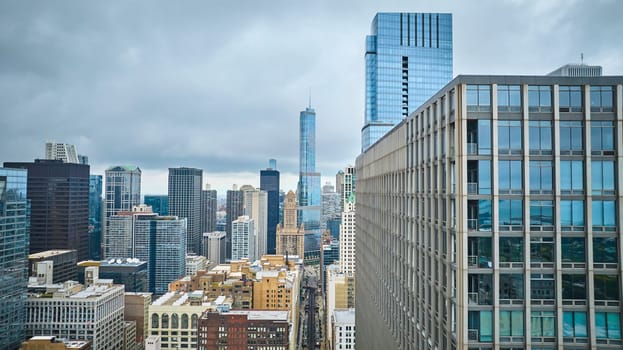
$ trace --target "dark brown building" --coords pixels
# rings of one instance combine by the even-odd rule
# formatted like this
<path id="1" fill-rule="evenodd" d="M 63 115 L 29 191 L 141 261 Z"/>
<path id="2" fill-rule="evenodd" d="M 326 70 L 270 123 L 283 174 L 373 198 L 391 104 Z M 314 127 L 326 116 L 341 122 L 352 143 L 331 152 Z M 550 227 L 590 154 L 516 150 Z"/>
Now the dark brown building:
<path id="1" fill-rule="evenodd" d="M 237 350 L 258 349 L 285 350 L 289 348 L 289 334 L 288 311 L 239 310 L 233 310 L 226 312 L 219 312 L 209 311 L 204 313 L 198 322 L 199 331 L 198 350 Z"/>

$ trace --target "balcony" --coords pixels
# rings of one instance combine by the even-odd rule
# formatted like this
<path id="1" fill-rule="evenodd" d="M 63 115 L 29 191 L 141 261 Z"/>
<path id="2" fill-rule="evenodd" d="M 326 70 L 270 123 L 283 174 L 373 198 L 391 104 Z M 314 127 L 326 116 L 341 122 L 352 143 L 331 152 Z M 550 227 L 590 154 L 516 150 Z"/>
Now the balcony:
<path id="1" fill-rule="evenodd" d="M 476 143 L 467 143 L 467 154 L 470 155 L 478 155 L 478 144 Z"/>

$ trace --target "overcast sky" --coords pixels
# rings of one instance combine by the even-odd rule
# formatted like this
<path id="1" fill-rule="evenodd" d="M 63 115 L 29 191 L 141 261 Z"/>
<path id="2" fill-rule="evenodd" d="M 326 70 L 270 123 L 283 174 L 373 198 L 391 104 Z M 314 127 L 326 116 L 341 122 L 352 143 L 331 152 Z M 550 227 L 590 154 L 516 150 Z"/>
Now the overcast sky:
<path id="1" fill-rule="evenodd" d="M 167 193 L 167 167 L 190 166 L 204 169 L 204 182 L 211 183 L 221 193 L 235 183 L 259 186 L 259 170 L 266 167 L 269 158 L 277 158 L 284 190 L 296 188 L 298 165 L 298 113 L 307 106 L 310 88 L 317 115 L 317 169 L 332 183 L 336 172 L 355 159 L 360 149 L 360 130 L 363 125 L 364 95 L 364 40 L 375 12 L 453 12 L 454 74 L 546 74 L 564 63 L 579 62 L 582 51 L 587 64 L 603 65 L 605 75 L 623 75 L 623 1 L 413 1 L 161 1 L 4 1 L 0 2 L 0 161 L 28 161 L 43 156 L 46 140 L 76 144 L 79 153 L 89 155 L 93 174 L 102 174 L 106 167 L 118 164 L 135 164 L 143 169 L 143 193 Z"/>

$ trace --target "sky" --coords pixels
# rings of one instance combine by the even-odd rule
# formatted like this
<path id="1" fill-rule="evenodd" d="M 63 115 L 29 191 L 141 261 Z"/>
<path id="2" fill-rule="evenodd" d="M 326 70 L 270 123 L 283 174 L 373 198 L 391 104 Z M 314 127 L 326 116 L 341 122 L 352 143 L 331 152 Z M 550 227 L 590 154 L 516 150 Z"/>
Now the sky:
<path id="1" fill-rule="evenodd" d="M 0 162 L 42 159 L 46 140 L 75 144 L 79 153 L 89 156 L 92 174 L 103 174 L 107 167 L 120 164 L 138 165 L 143 171 L 142 194 L 162 194 L 167 192 L 167 168 L 184 166 L 204 169 L 204 181 L 223 194 L 234 184 L 259 186 L 259 170 L 268 167 L 268 158 L 275 158 L 282 177 L 282 190 L 296 189 L 298 169 L 298 120 L 310 97 L 316 113 L 317 169 L 326 181 L 335 182 L 335 173 L 348 164 L 353 164 L 360 150 L 360 134 L 364 117 L 364 41 L 376 12 L 449 12 L 453 14 L 454 74 L 545 74 L 566 63 L 578 63 L 583 52 L 585 63 L 603 66 L 605 75 L 623 75 L 623 1 L 572 1 L 568 0 L 532 1 L 513 0 L 467 1 L 213 1 L 41 1 L 8 0 L 0 2 Z"/>

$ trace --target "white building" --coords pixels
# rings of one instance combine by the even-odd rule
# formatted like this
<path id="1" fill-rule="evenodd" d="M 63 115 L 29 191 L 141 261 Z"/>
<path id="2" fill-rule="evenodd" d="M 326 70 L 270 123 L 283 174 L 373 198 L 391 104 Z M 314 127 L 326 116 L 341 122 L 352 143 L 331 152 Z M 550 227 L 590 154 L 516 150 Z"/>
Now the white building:
<path id="1" fill-rule="evenodd" d="M 76 149 L 74 145 L 63 143 L 50 142 L 46 142 L 45 149 L 45 159 L 54 160 L 61 160 L 65 163 L 73 163 L 80 164 L 80 163 Z"/>
<path id="2" fill-rule="evenodd" d="M 92 341 L 92 350 L 116 350 L 122 348 L 124 329 L 124 285 L 112 285 L 112 280 L 96 280 L 94 284 L 86 287 L 74 281 L 70 281 L 60 284 L 42 286 L 40 292 L 31 293 L 26 300 L 26 327 L 28 336 L 51 335 L 61 338 Z"/>
<path id="3" fill-rule="evenodd" d="M 240 217 L 232 222 L 232 260 L 239 260 L 247 257 L 250 261 L 255 261 L 255 221 L 246 215 Z"/>
<path id="4" fill-rule="evenodd" d="M 193 254 L 187 254 L 186 257 L 186 276 L 196 275 L 197 271 L 206 270 L 208 261 L 206 257 L 204 256 Z"/>
<path id="5" fill-rule="evenodd" d="M 160 336 L 155 335 L 151 335 L 145 339 L 145 350 L 161 350 L 161 340 Z"/>
<path id="6" fill-rule="evenodd" d="M 255 234 L 256 238 L 254 256 L 258 258 L 267 253 L 267 192 L 259 189 L 254 188 L 251 186 L 246 185 L 241 187 L 244 196 L 243 207 L 244 214 L 254 220 L 255 225 Z"/>
<path id="7" fill-rule="evenodd" d="M 225 243 L 226 236 L 225 232 L 216 231 L 216 232 L 203 233 L 202 250 L 202 255 L 204 256 L 211 262 L 218 264 L 224 263 L 226 258 L 226 241 Z"/>
<path id="8" fill-rule="evenodd" d="M 354 201 L 352 202 L 345 202 L 345 207 L 342 213 L 342 221 L 340 225 L 339 245 L 340 255 L 340 264 L 342 272 L 355 275 L 355 232 L 356 234 L 355 218 L 356 214 Z"/>
<path id="9" fill-rule="evenodd" d="M 355 349 L 355 309 L 351 307 L 351 309 L 335 310 L 332 315 L 333 341 L 333 350 Z"/>

